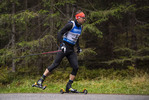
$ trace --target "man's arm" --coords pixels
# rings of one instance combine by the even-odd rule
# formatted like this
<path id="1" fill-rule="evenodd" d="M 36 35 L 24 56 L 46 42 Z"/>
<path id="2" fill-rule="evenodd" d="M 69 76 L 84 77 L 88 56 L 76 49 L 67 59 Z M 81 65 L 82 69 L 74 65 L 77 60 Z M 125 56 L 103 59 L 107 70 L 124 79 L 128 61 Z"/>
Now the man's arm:
<path id="1" fill-rule="evenodd" d="M 76 43 L 77 49 L 77 50 L 78 55 L 81 51 L 82 53 L 82 50 L 79 45 L 79 37 Z"/>
<path id="2" fill-rule="evenodd" d="M 65 33 L 66 33 L 72 29 L 73 24 L 74 23 L 70 22 L 68 23 L 62 28 L 60 32 L 58 32 L 58 37 L 57 35 L 58 41 L 58 42 L 62 43 L 62 38 L 64 34 Z"/>
<path id="3" fill-rule="evenodd" d="M 77 50 L 78 49 L 80 49 L 79 42 L 79 37 L 76 43 Z"/>

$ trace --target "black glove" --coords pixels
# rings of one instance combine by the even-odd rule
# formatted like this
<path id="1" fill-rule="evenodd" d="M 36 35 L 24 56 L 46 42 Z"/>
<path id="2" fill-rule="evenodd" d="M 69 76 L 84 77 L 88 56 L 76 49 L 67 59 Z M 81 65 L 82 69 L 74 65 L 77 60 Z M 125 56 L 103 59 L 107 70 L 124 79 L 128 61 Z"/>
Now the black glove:
<path id="1" fill-rule="evenodd" d="M 65 43 L 62 43 L 60 47 L 60 48 L 64 54 L 65 52 L 66 54 L 66 47 Z"/>
<path id="2" fill-rule="evenodd" d="M 77 50 L 78 55 L 81 51 L 82 53 L 82 49 L 78 48 L 77 49 Z"/>

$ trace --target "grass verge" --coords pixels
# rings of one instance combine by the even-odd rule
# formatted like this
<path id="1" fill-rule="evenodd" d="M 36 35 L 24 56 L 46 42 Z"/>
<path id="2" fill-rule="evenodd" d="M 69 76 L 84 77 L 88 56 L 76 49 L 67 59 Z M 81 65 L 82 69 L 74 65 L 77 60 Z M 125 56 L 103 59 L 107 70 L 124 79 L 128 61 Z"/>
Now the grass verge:
<path id="1" fill-rule="evenodd" d="M 110 94 L 134 94 L 149 95 L 149 74 L 139 70 L 135 71 L 119 70 L 116 71 L 112 69 L 106 70 L 105 69 L 101 70 L 102 69 L 96 70 L 90 70 L 83 68 L 78 72 L 78 75 L 72 86 L 74 88 L 78 90 L 78 91 L 82 91 L 85 87 L 88 91 L 88 93 Z M 10 83 L 6 83 L 4 84 L 0 83 L 0 93 L 59 93 L 60 89 L 63 88 L 65 89 L 65 87 L 67 83 L 69 77 L 68 73 L 72 71 L 69 68 L 64 71 L 60 70 L 60 69 L 55 71 L 48 77 L 46 79 L 44 83 L 48 87 L 44 90 L 34 87 L 32 87 L 32 84 L 38 80 L 40 76 L 33 77 L 25 76 L 27 77 L 22 77 L 22 75 L 18 76 L 17 77 L 12 79 Z M 12 78 L 8 78 L 9 80 Z"/>
<path id="2" fill-rule="evenodd" d="M 104 78 L 100 80 L 87 80 L 75 81 L 73 84 L 73 88 L 75 88 L 81 91 L 85 88 L 87 89 L 89 93 L 97 93 L 114 94 L 139 94 L 148 95 L 149 93 L 149 79 L 147 80 L 146 81 L 146 76 L 142 77 L 135 77 L 130 80 L 126 79 L 120 80 L 116 80 L 112 79 L 112 80 Z M 65 88 L 67 81 L 55 81 L 51 82 L 47 80 L 44 84 L 48 85 L 46 86 L 48 87 L 44 90 L 34 87 L 33 89 L 32 84 L 36 81 L 35 79 L 31 79 L 25 78 L 27 79 L 17 80 L 13 81 L 12 83 L 5 86 L 1 85 L 0 89 L 0 93 L 59 93 L 59 92 L 61 88 Z"/>

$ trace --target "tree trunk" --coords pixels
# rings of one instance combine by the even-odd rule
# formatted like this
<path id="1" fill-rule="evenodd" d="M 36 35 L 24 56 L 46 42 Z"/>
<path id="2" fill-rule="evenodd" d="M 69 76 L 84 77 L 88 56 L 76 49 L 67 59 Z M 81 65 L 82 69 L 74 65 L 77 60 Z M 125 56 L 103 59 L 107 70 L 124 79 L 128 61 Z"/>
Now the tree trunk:
<path id="1" fill-rule="evenodd" d="M 126 32 L 126 47 L 129 48 L 129 34 L 127 29 Z"/>
<path id="2" fill-rule="evenodd" d="M 25 37 L 25 41 L 27 41 L 28 36 L 27 38 L 28 34 L 27 36 L 28 32 L 28 25 L 27 27 L 28 22 L 28 18 L 25 18 L 25 23 L 26 21 L 25 28 L 26 26 L 25 30 L 26 29 L 25 35 L 26 33 Z M 25 0 L 25 10 L 27 10 L 28 6 L 28 0 Z"/>
<path id="3" fill-rule="evenodd" d="M 43 63 L 41 59 L 42 59 L 42 54 L 41 57 L 40 55 L 37 63 L 38 65 L 37 64 L 38 67 L 38 71 L 39 69 L 38 74 L 41 74 L 43 66 L 42 65 Z M 39 14 L 38 19 L 38 32 L 40 38 L 41 30 L 41 17 L 40 19 L 41 16 Z M 39 40 L 39 50 L 38 51 L 44 52 L 40 49 L 42 49 L 42 44 L 39 38 L 38 42 Z M 39 9 L 41 9 L 41 6 L 39 4 Z M 38 0 L 38 3 L 40 3 L 40 0 Z"/>
<path id="4" fill-rule="evenodd" d="M 136 17 L 135 12 L 129 12 L 129 20 L 130 30 L 129 28 L 131 35 L 131 47 L 133 50 L 137 50 L 137 35 L 135 31 L 135 27 L 134 29 L 135 25 L 135 21 Z M 135 3 L 135 0 L 132 0 L 130 1 L 132 5 L 133 4 Z"/>
<path id="5" fill-rule="evenodd" d="M 70 10 L 69 5 L 70 4 L 66 4 L 66 15 L 68 19 L 70 18 L 69 13 L 69 8 Z"/>
<path id="6" fill-rule="evenodd" d="M 54 21 L 53 17 L 50 17 L 50 33 L 51 35 L 55 33 L 53 31 L 54 29 Z M 54 0 L 51 0 L 51 8 L 50 13 L 53 14 L 54 12 L 53 6 Z"/>
<path id="7" fill-rule="evenodd" d="M 11 37 L 12 41 L 12 45 L 13 55 L 14 58 L 16 56 L 15 43 L 15 32 L 16 34 L 15 25 L 14 17 L 15 13 L 15 3 L 12 3 L 12 39 Z M 16 71 L 15 62 L 13 58 L 12 65 L 12 72 L 15 72 Z"/>

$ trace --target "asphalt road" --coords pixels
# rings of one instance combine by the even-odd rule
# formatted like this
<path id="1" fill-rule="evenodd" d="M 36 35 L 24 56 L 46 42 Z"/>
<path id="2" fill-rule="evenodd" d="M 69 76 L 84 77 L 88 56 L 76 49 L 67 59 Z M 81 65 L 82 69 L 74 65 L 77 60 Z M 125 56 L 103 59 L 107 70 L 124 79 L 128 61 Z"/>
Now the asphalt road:
<path id="1" fill-rule="evenodd" d="M 44 93 L 46 94 L 40 93 L 20 93 L 16 94 L 18 93 L 14 93 L 12 94 L 0 94 L 0 100 L 149 100 L 149 95 L 120 95 L 104 94 L 86 94 L 88 95 L 82 94 L 54 94 Z"/>

